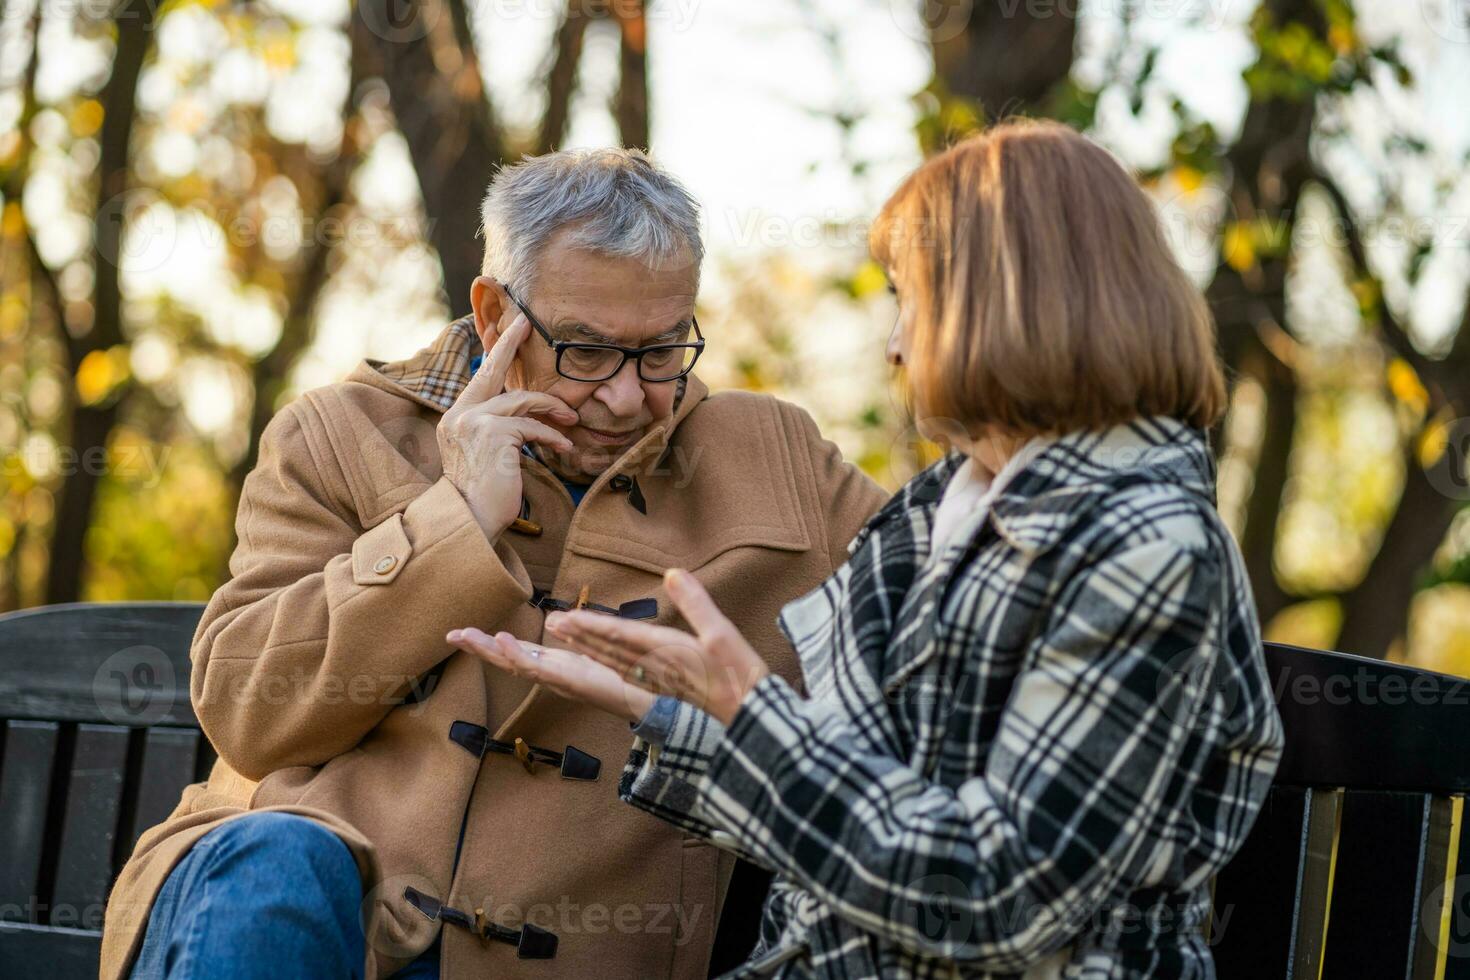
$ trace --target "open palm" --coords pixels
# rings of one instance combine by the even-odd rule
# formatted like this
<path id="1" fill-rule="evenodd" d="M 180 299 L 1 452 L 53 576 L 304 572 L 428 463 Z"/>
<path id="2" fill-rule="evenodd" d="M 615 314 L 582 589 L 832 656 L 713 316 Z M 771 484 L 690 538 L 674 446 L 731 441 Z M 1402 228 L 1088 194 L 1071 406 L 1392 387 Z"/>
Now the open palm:
<path id="1" fill-rule="evenodd" d="M 504 631 L 492 636 L 473 627 L 449 632 L 447 639 L 456 646 L 476 654 L 498 668 L 541 685 L 564 697 L 585 702 L 618 717 L 633 721 L 641 719 L 653 702 L 655 694 L 625 680 L 614 669 L 573 651 L 544 646 L 520 640 Z"/>

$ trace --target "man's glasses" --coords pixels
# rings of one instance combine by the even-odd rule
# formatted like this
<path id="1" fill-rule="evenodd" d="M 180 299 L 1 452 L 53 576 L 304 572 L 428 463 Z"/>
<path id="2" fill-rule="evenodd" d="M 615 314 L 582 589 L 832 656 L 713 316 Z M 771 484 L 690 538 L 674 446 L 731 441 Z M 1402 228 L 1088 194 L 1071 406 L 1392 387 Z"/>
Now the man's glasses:
<path id="1" fill-rule="evenodd" d="M 525 316 L 531 325 L 555 352 L 557 374 L 572 380 L 582 382 L 596 382 L 608 380 L 617 374 L 629 358 L 636 360 L 639 378 L 647 382 L 667 382 L 676 380 L 688 374 L 704 349 L 705 341 L 693 315 L 690 321 L 696 338 L 694 342 L 662 344 L 633 348 L 609 344 L 555 340 L 523 304 L 507 289 L 507 294 Z"/>

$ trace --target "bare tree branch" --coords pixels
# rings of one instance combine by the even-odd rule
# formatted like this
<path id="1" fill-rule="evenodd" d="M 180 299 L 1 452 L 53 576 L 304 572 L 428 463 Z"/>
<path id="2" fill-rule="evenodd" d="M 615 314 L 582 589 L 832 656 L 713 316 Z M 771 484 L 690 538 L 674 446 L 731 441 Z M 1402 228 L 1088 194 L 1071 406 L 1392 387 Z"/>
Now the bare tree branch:
<path id="1" fill-rule="evenodd" d="M 568 0 L 562 22 L 556 34 L 550 66 L 545 75 L 547 102 L 537 137 L 535 152 L 539 154 L 550 152 L 560 147 L 565 138 L 569 122 L 570 102 L 577 85 L 578 68 L 589 18 L 580 0 Z"/>

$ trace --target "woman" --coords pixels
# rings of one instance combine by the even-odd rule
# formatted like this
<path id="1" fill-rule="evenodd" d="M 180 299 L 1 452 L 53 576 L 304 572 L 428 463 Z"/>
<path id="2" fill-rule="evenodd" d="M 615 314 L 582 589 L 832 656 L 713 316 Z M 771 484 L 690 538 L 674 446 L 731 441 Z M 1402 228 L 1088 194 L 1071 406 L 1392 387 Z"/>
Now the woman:
<path id="1" fill-rule="evenodd" d="M 670 570 L 664 585 L 693 633 L 581 611 L 552 614 L 546 626 L 565 649 L 544 648 L 467 628 L 448 637 L 496 665 L 638 722 L 635 747 L 619 791 L 625 800 L 776 871 L 755 954 L 734 976 L 825 977 L 1211 977 L 1214 969 L 1200 928 L 1209 910 L 1209 881 L 1243 842 L 1281 755 L 1281 726 L 1265 677 L 1258 625 L 1238 552 L 1214 508 L 1212 459 L 1203 432 L 1220 418 L 1225 398 L 1207 306 L 1170 256 L 1149 200 L 1108 153 L 1058 124 L 1000 125 L 924 163 L 886 203 L 871 233 L 871 248 L 895 285 L 901 312 L 886 354 L 906 370 L 918 420 L 953 451 L 902 489 L 851 543 L 849 560 L 822 588 L 785 606 L 780 623 L 802 659 L 804 696 L 770 673 L 687 571 Z"/>

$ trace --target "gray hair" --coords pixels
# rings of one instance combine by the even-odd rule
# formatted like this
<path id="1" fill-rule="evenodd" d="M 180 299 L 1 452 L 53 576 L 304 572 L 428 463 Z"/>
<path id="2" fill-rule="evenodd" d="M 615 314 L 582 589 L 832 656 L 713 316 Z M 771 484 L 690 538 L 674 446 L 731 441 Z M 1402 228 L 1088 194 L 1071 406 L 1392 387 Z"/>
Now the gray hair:
<path id="1" fill-rule="evenodd" d="M 554 234 L 567 227 L 570 246 L 610 256 L 640 258 L 657 267 L 665 262 L 692 263 L 696 284 L 704 252 L 699 225 L 699 206 L 686 188 L 638 149 L 609 148 L 566 150 L 533 157 L 500 169 L 491 181 L 482 206 L 482 232 L 486 243 L 481 271 L 523 296 L 533 289 L 540 255 Z"/>

